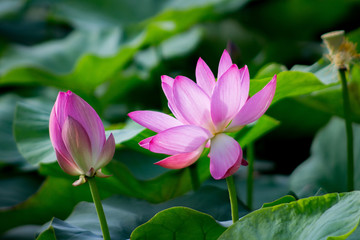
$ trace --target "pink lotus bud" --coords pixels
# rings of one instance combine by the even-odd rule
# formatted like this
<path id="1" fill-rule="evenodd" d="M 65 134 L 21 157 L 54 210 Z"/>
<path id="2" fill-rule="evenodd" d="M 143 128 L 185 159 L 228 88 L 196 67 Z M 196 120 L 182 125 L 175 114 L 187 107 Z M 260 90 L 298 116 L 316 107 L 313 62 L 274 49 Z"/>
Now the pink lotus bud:
<path id="1" fill-rule="evenodd" d="M 61 168 L 67 173 L 74 176 L 81 175 L 80 179 L 72 185 L 79 185 L 87 181 L 84 176 L 91 177 L 95 175 L 103 177 L 106 176 L 101 173 L 100 169 L 108 164 L 111 160 L 114 154 L 115 148 L 115 141 L 112 134 L 106 139 L 104 128 L 100 118 L 92 107 L 80 97 L 70 91 L 66 92 L 59 92 L 58 96 L 51 113 L 50 117 L 49 126 L 50 138 L 56 154 L 58 162 Z"/>

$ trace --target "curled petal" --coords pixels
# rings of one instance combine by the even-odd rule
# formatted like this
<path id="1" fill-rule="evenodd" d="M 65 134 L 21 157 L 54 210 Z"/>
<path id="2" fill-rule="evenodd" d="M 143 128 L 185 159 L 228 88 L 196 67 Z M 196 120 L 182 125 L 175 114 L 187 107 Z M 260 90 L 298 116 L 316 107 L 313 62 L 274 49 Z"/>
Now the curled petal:
<path id="1" fill-rule="evenodd" d="M 212 72 L 206 63 L 200 58 L 199 57 L 196 68 L 196 81 L 197 83 L 204 91 L 210 97 L 212 94 L 213 90 L 215 86 L 215 78 Z"/>
<path id="2" fill-rule="evenodd" d="M 70 175 L 76 176 L 78 175 L 85 174 L 85 172 L 81 170 L 73 160 L 70 156 L 70 158 L 64 157 L 65 156 L 55 149 L 56 157 L 57 155 L 57 160 L 60 166 L 63 170 L 65 172 Z"/>
<path id="3" fill-rule="evenodd" d="M 169 128 L 182 125 L 182 123 L 178 120 L 166 114 L 160 112 L 150 111 L 136 111 L 128 114 L 129 117 L 136 122 L 141 125 L 155 132 L 160 132 Z"/>
<path id="4" fill-rule="evenodd" d="M 242 126 L 253 122 L 260 118 L 266 111 L 270 105 L 275 93 L 276 85 L 276 74 L 271 81 L 261 90 L 248 100 L 244 105 L 228 127 L 227 131 L 237 130 L 236 129 Z"/>
<path id="5" fill-rule="evenodd" d="M 85 101 L 80 97 L 70 91 L 66 92 L 60 92 L 54 106 L 59 125 L 63 126 L 68 116 L 69 116 L 76 120 L 83 128 L 87 134 L 89 138 L 91 144 L 92 154 L 95 158 L 99 155 L 104 144 L 106 139 L 105 134 L 104 128 L 102 122 L 100 118 L 92 107 Z"/>
<path id="6" fill-rule="evenodd" d="M 161 166 L 165 168 L 174 169 L 179 169 L 187 167 L 194 163 L 194 162 L 198 160 L 202 153 L 204 148 L 204 144 L 199 147 L 199 148 L 192 152 L 187 153 L 183 153 L 171 156 L 164 159 L 155 163 L 157 165 Z"/>
<path id="7" fill-rule="evenodd" d="M 173 88 L 175 106 L 186 120 L 188 122 L 193 125 L 202 126 L 210 130 L 213 128 L 211 119 L 210 114 L 210 100 L 208 96 L 196 83 L 191 80 L 187 78 L 182 76 L 178 76 L 175 80 Z"/>
<path id="8" fill-rule="evenodd" d="M 240 166 L 243 158 L 242 155 L 242 150 L 238 142 L 229 136 L 223 133 L 217 135 L 212 139 L 211 144 L 209 156 L 210 158 L 210 172 L 214 179 L 216 180 L 225 178 L 236 172 L 236 171 Z"/>
<path id="9" fill-rule="evenodd" d="M 153 137 L 149 143 L 149 150 L 153 152 L 166 154 L 171 155 L 175 155 L 181 153 L 187 153 L 192 152 L 199 148 L 203 144 L 212 136 L 206 129 L 197 126 L 191 125 L 184 125 L 168 129 L 164 131 L 159 133 Z"/>
<path id="10" fill-rule="evenodd" d="M 62 137 L 65 145 L 68 151 L 71 155 L 74 161 L 83 172 L 87 173 L 94 165 L 91 152 L 91 145 L 90 140 L 85 130 L 78 121 L 69 116 L 66 120 L 63 126 L 62 131 Z"/>
<path id="11" fill-rule="evenodd" d="M 149 137 L 145 139 L 144 139 L 141 141 L 139 143 L 140 146 L 148 150 L 151 150 L 149 149 L 150 147 L 149 143 L 150 143 L 154 136 L 150 136 L 152 137 Z"/>
<path id="12" fill-rule="evenodd" d="M 217 79 L 221 79 L 220 78 L 224 72 L 225 73 L 232 65 L 232 61 L 230 56 L 226 49 L 225 49 L 221 57 L 218 68 L 218 72 Z"/>
<path id="13" fill-rule="evenodd" d="M 110 135 L 104 145 L 100 155 L 95 164 L 95 170 L 97 170 L 107 165 L 112 159 L 114 155 L 115 151 L 115 140 L 113 134 L 110 134 Z"/>
<path id="14" fill-rule="evenodd" d="M 212 120 L 218 131 L 222 131 L 229 123 L 232 119 L 238 112 L 240 110 L 241 90 L 241 84 L 240 73 L 237 66 L 234 64 L 221 76 L 216 85 L 211 99 L 211 114 Z"/>

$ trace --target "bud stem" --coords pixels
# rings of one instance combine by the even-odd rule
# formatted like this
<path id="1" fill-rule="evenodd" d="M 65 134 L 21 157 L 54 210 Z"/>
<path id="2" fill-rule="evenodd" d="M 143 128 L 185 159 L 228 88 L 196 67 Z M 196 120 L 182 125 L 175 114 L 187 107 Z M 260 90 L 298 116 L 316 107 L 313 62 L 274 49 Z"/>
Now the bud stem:
<path id="1" fill-rule="evenodd" d="M 95 181 L 95 177 L 88 177 L 87 179 L 89 183 L 91 193 L 96 209 L 97 213 L 100 223 L 101 228 L 103 235 L 103 239 L 106 240 L 110 240 L 110 235 L 107 223 L 105 216 L 100 198 L 100 197 L 97 186 Z"/>
<path id="2" fill-rule="evenodd" d="M 348 90 L 346 76 L 346 68 L 340 68 L 339 71 L 339 75 L 341 80 L 342 86 L 343 103 L 344 113 L 345 122 L 346 126 L 347 146 L 347 183 L 348 191 L 353 191 L 354 189 L 354 160 L 353 139 L 353 133 L 351 117 L 351 111 Z"/>
<path id="3" fill-rule="evenodd" d="M 226 178 L 227 186 L 228 186 L 229 196 L 231 206 L 231 210 L 232 220 L 234 224 L 239 218 L 238 207 L 238 206 L 236 190 L 234 182 L 233 176 L 230 176 Z"/>

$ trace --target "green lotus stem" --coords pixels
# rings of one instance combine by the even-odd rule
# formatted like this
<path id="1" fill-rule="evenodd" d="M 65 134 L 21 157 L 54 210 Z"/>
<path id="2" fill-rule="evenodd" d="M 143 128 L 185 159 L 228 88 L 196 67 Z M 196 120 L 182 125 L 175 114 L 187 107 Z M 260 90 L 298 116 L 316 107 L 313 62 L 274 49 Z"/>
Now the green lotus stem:
<path id="1" fill-rule="evenodd" d="M 189 167 L 191 179 L 192 186 L 194 191 L 198 190 L 200 187 L 200 183 L 199 176 L 197 170 L 197 164 L 196 162 L 190 166 Z"/>
<path id="2" fill-rule="evenodd" d="M 89 183 L 91 193 L 96 209 L 97 213 L 100 223 L 101 228 L 103 235 L 103 239 L 106 240 L 110 240 L 110 235 L 107 223 L 103 209 L 100 197 L 97 186 L 95 181 L 95 177 L 91 177 L 87 178 L 87 180 Z"/>
<path id="3" fill-rule="evenodd" d="M 228 186 L 229 196 L 231 206 L 231 210 L 232 220 L 234 224 L 239 218 L 238 208 L 238 204 L 236 190 L 234 182 L 233 176 L 230 176 L 226 178 L 227 186 Z"/>
<path id="4" fill-rule="evenodd" d="M 247 186 L 247 205 L 250 210 L 252 209 L 253 197 L 253 191 L 254 179 L 253 175 L 254 169 L 254 159 L 255 161 L 254 152 L 254 143 L 250 143 L 247 147 L 247 153 L 248 167 Z"/>
<path id="5" fill-rule="evenodd" d="M 346 68 L 339 68 L 339 75 L 341 80 L 342 88 L 343 101 L 344 115 L 346 127 L 347 147 L 347 183 L 348 191 L 353 191 L 354 189 L 354 160 L 353 139 L 353 134 L 351 116 L 351 112 L 349 96 L 347 85 L 346 74 Z"/>

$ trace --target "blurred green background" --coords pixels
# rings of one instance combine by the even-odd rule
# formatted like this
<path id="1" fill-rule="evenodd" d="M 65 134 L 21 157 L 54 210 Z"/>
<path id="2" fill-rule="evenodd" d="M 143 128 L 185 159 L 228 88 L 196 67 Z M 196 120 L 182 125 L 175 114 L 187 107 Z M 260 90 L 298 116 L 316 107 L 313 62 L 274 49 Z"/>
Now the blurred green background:
<path id="1" fill-rule="evenodd" d="M 195 80 L 195 68 L 198 58 L 202 57 L 215 74 L 221 54 L 226 47 L 231 54 L 233 61 L 240 67 L 248 65 L 253 85 L 259 90 L 261 84 L 274 74 L 282 73 L 278 100 L 268 110 L 267 115 L 277 120 L 263 138 L 257 140 L 255 144 L 255 208 L 292 190 L 300 196 L 314 195 L 320 188 L 325 192 L 342 191 L 345 187 L 331 185 L 327 187 L 315 180 L 307 192 L 297 179 L 290 188 L 289 177 L 295 168 L 310 156 L 310 148 L 316 133 L 328 123 L 333 116 L 342 118 L 341 92 L 334 67 L 324 55 L 325 50 L 320 37 L 324 33 L 335 30 L 345 30 L 350 40 L 360 44 L 360 34 L 358 16 L 360 9 L 360 0 L 188 0 L 53 0 L 0 0 L 0 208 L 0 219 L 11 218 L 8 224 L 2 226 L 1 232 L 26 224 L 43 224 L 54 216 L 65 219 L 78 201 L 90 199 L 81 195 L 86 189 L 76 192 L 69 184 L 73 179 L 63 174 L 55 162 L 47 133 L 47 121 L 49 112 L 59 91 L 72 90 L 90 103 L 102 118 L 107 129 L 126 129 L 117 136 L 125 136 L 118 143 L 114 164 L 119 170 L 114 181 L 103 194 L 104 199 L 117 193 L 159 203 L 189 192 L 188 182 L 183 182 L 178 192 L 164 193 L 171 188 L 171 181 L 178 182 L 184 172 L 173 172 L 150 166 L 160 156 L 139 150 L 136 143 L 149 132 L 135 137 L 141 131 L 128 122 L 127 112 L 143 109 L 157 110 L 169 113 L 166 100 L 161 88 L 160 75 L 183 75 Z M 354 122 L 360 123 L 360 67 L 356 64 L 351 69 L 350 90 Z M 34 194 L 40 187 L 52 189 L 62 185 L 66 190 L 58 196 L 75 194 L 63 211 L 55 210 L 54 203 L 46 205 L 45 198 L 52 194 L 47 189 Z M 3 239 L 21 239 L 39 229 L 34 228 L 12 231 Z M 246 168 L 238 172 L 240 198 L 245 199 L 246 172 Z M 148 193 L 142 193 L 141 187 L 148 184 L 163 194 L 159 197 L 149 188 Z M 336 125 L 329 129 L 341 128 L 341 121 L 337 118 L 330 123 Z M 223 183 L 207 180 L 204 185 L 219 186 Z M 318 137 L 320 142 L 334 137 L 338 131 L 327 137 Z M 312 73 L 316 75 L 295 74 L 291 70 Z M 206 171 L 201 178 L 204 182 L 209 176 Z M 133 178 L 129 183 L 125 181 L 127 174 Z M 282 92 L 290 89 L 294 91 L 287 95 Z M 162 182 L 168 182 L 168 187 L 161 186 Z M 324 146 L 320 152 L 329 144 L 321 142 Z M 336 169 L 334 162 L 330 172 Z M 206 163 L 201 169 L 207 171 Z"/>

